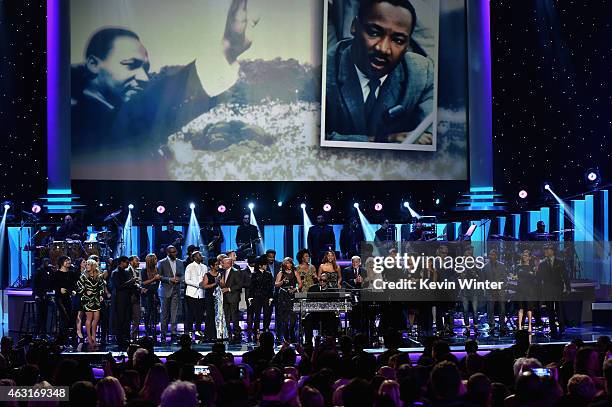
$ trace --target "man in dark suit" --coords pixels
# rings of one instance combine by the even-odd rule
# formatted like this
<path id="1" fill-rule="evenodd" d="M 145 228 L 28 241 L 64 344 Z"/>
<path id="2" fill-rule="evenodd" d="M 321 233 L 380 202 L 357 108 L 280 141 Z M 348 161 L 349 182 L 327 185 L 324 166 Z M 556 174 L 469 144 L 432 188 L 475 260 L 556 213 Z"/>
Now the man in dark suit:
<path id="1" fill-rule="evenodd" d="M 118 265 L 111 275 L 113 291 L 112 295 L 114 315 L 114 327 L 117 344 L 121 348 L 126 348 L 130 334 L 130 327 L 132 310 L 131 303 L 131 299 L 134 289 L 135 278 L 128 268 L 129 261 L 127 256 L 121 256 L 118 260 Z"/>
<path id="2" fill-rule="evenodd" d="M 276 276 L 280 270 L 281 268 L 281 262 L 275 260 L 276 252 L 274 249 L 267 249 L 266 252 L 266 257 L 268 264 L 268 269 L 274 278 L 276 278 Z"/>
<path id="3" fill-rule="evenodd" d="M 259 233 L 258 228 L 250 223 L 250 215 L 246 214 L 243 217 L 242 224 L 238 228 L 236 234 L 237 255 L 239 259 L 243 259 L 250 255 L 256 256 L 256 241 L 259 237 Z"/>
<path id="4" fill-rule="evenodd" d="M 427 58 L 409 51 L 410 40 L 417 20 L 416 11 L 408 0 L 369 0 L 362 2 L 357 16 L 351 26 L 352 39 L 341 40 L 327 52 L 325 132 L 327 140 L 338 141 L 393 143 L 405 142 L 421 144 L 432 144 L 432 130 L 428 129 L 417 137 L 408 139 L 410 133 L 422 123 L 432 120 L 434 93 L 434 64 Z"/>
<path id="5" fill-rule="evenodd" d="M 332 227 L 326 224 L 324 216 L 320 213 L 316 219 L 317 224 L 309 228 L 307 238 L 308 248 L 311 252 L 313 265 L 317 267 L 320 265 L 323 255 L 326 251 L 330 250 L 334 251 L 336 243 L 335 236 Z"/>
<path id="6" fill-rule="evenodd" d="M 348 259 L 360 253 L 361 248 L 361 244 L 365 239 L 365 235 L 358 219 L 354 217 L 350 219 L 348 224 L 343 227 L 340 236 L 340 246 L 343 258 Z"/>
<path id="7" fill-rule="evenodd" d="M 543 249 L 544 258 L 538 266 L 536 274 L 541 286 L 541 296 L 545 303 L 549 316 L 549 321 L 551 334 L 556 335 L 564 332 L 565 326 L 562 297 L 564 293 L 570 291 L 571 287 L 565 264 L 562 259 L 555 257 L 554 249 L 552 245 L 546 244 Z M 556 324 L 558 322 L 558 330 Z"/>
<path id="8" fill-rule="evenodd" d="M 239 324 L 240 320 L 239 305 L 243 283 L 243 276 L 241 272 L 232 266 L 232 261 L 229 257 L 225 257 L 222 261 L 222 281 L 223 303 L 224 312 L 228 334 L 231 333 L 234 341 L 240 341 L 241 328 Z M 231 328 L 231 323 L 233 323 L 233 331 Z"/>
<path id="9" fill-rule="evenodd" d="M 342 283 L 345 288 L 354 289 L 358 289 L 362 287 L 362 284 L 366 277 L 366 271 L 361 265 L 361 258 L 358 256 L 353 256 L 351 259 L 351 266 L 348 266 L 342 270 Z"/>
<path id="10" fill-rule="evenodd" d="M 345 288 L 352 289 L 361 289 L 363 282 L 366 278 L 367 274 L 366 270 L 362 266 L 361 258 L 358 256 L 353 256 L 351 259 L 351 265 L 342 270 L 342 283 Z M 363 307 L 361 302 L 357 302 L 350 313 L 349 318 L 353 332 L 361 332 L 361 327 L 364 325 L 362 320 L 363 312 Z"/>
<path id="11" fill-rule="evenodd" d="M 169 321 L 171 324 L 171 332 L 172 340 L 175 340 L 177 336 L 177 318 L 179 303 L 181 282 L 184 280 L 184 266 L 182 261 L 177 258 L 177 248 L 171 245 L 165 248 L 167 256 L 159 262 L 158 269 L 161 276 L 161 298 L 162 306 L 160 331 L 161 333 L 161 341 L 165 343 L 168 326 Z"/>

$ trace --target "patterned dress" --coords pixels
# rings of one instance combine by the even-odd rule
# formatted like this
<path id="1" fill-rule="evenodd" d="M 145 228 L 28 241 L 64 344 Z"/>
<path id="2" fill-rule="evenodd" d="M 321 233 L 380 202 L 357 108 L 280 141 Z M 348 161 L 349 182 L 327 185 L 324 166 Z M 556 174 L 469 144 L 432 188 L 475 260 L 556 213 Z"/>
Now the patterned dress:
<path id="1" fill-rule="evenodd" d="M 226 322 L 223 309 L 223 293 L 219 283 L 221 277 L 220 273 L 216 279 L 217 281 L 217 285 L 214 289 L 215 307 L 215 322 L 217 337 L 217 339 L 225 339 L 229 338 Z"/>
<path id="2" fill-rule="evenodd" d="M 92 277 L 84 273 L 80 277 L 77 283 L 77 291 L 81 298 L 81 309 L 86 312 L 91 312 L 100 311 L 101 305 L 100 297 L 104 296 L 105 290 L 104 291 L 105 285 L 104 279 L 100 276 L 96 277 Z"/>
<path id="3" fill-rule="evenodd" d="M 306 270 L 302 263 L 298 268 L 298 269 L 302 283 L 302 292 L 307 292 L 310 287 L 314 285 L 314 280 L 316 277 L 316 270 L 313 265 L 309 264 Z"/>

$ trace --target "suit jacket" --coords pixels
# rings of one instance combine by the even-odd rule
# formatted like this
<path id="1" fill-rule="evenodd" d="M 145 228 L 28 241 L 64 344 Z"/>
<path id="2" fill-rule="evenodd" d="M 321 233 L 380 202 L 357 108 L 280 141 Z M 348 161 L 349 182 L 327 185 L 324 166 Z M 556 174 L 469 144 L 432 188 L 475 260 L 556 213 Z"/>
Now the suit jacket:
<path id="1" fill-rule="evenodd" d="M 170 279 L 175 276 L 167 256 L 158 263 L 158 269 L 161 276 L 161 297 L 168 298 L 175 294 L 179 296 L 180 290 L 180 286 L 184 279 L 184 264 L 180 259 L 176 259 L 176 277 L 179 277 L 180 281 L 177 285 L 170 282 Z"/>
<path id="2" fill-rule="evenodd" d="M 275 279 L 276 277 L 276 276 L 281 269 L 281 265 L 282 263 L 276 260 L 274 260 L 273 264 L 268 264 L 268 270 L 272 275 Z"/>
<path id="3" fill-rule="evenodd" d="M 552 267 L 546 258 L 539 264 L 536 273 L 536 278 L 539 280 L 543 299 L 549 301 L 560 301 L 563 291 L 570 288 L 570 283 L 565 264 L 563 260 L 555 256 Z"/>
<path id="4" fill-rule="evenodd" d="M 324 225 L 322 228 L 318 225 L 310 226 L 307 237 L 308 247 L 314 256 L 318 255 L 327 250 L 331 247 L 331 250 L 335 250 L 335 237 L 333 229 L 330 225 Z M 320 261 L 320 258 L 316 258 L 315 261 Z"/>
<path id="5" fill-rule="evenodd" d="M 231 290 L 223 294 L 223 298 L 224 302 L 233 303 L 239 303 L 240 301 L 242 286 L 243 288 L 244 278 L 242 272 L 236 268 L 232 268 L 227 279 L 225 282 L 225 286 Z M 226 270 L 221 270 L 223 278 L 225 278 Z"/>
<path id="6" fill-rule="evenodd" d="M 111 277 L 113 289 L 113 299 L 116 304 L 121 304 L 129 302 L 132 294 L 134 290 L 134 283 L 127 283 L 133 277 L 132 272 L 128 268 L 124 269 L 117 268 L 112 272 Z"/>
<path id="7" fill-rule="evenodd" d="M 371 117 L 367 121 L 362 90 L 351 53 L 352 39 L 347 39 L 339 42 L 329 50 L 327 55 L 325 131 L 327 140 L 348 141 L 368 141 L 367 135 L 375 135 L 375 142 L 386 142 L 389 134 L 414 130 L 425 118 L 433 112 L 434 92 L 434 66 L 431 60 L 416 53 L 407 52 L 404 58 L 388 76 L 381 86 Z M 388 114 L 389 109 L 401 106 L 392 117 Z"/>
<path id="8" fill-rule="evenodd" d="M 349 288 L 361 288 L 362 283 L 359 284 L 355 282 L 355 276 L 354 269 L 352 265 L 347 267 L 342 270 L 342 283 L 344 287 Z M 366 269 L 360 266 L 358 269 L 359 276 L 360 274 L 364 282 L 367 275 Z"/>

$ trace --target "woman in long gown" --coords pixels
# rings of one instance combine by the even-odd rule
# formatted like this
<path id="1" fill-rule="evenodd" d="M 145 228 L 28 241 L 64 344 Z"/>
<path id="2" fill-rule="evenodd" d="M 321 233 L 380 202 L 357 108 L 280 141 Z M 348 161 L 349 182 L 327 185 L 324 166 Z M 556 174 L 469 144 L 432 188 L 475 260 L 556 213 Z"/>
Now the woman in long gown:
<path id="1" fill-rule="evenodd" d="M 209 262 L 209 270 L 205 275 L 203 280 L 205 292 L 205 332 L 204 336 L 206 341 L 211 341 L 217 339 L 226 339 L 230 336 L 228 334 L 223 311 L 223 294 L 221 290 L 220 283 L 222 280 L 222 276 L 219 270 L 220 261 L 217 259 L 211 259 Z"/>
<path id="2" fill-rule="evenodd" d="M 295 329 L 296 321 L 296 315 L 293 310 L 294 294 L 302 288 L 302 282 L 299 274 L 293 263 L 293 261 L 290 257 L 286 257 L 281 264 L 281 271 L 276 275 L 275 286 L 278 290 L 278 301 L 276 309 L 276 334 L 280 341 L 296 342 L 297 340 Z"/>

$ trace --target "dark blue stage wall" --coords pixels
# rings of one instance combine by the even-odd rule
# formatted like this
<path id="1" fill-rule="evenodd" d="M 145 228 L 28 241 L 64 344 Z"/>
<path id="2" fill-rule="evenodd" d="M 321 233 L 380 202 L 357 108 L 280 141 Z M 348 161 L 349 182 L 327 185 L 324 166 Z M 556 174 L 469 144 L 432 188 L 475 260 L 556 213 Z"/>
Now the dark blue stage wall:
<path id="1" fill-rule="evenodd" d="M 539 186 L 546 180 L 551 181 L 561 196 L 584 192 L 588 187 L 584 180 L 584 171 L 591 166 L 598 166 L 605 184 L 608 178 L 610 158 L 609 137 L 611 126 L 608 116 L 612 101 L 609 80 L 612 75 L 610 48 L 606 42 L 610 35 L 610 10 L 606 1 L 555 3 L 551 1 L 528 2 L 518 8 L 509 1 L 491 1 L 491 47 L 493 58 L 493 159 L 495 171 L 494 187 L 513 204 L 521 186 L 529 191 L 528 204 L 538 208 L 543 195 Z M 47 183 L 46 55 L 46 31 L 46 4 L 30 2 L 3 2 L 0 17 L 4 31 L 0 37 L 3 62 L 0 66 L 0 118 L 5 134 L 1 150 L 11 159 L 0 160 L 0 196 L 10 199 L 25 209 L 29 209 L 31 202 L 51 189 L 70 189 L 81 196 L 83 203 L 88 204 L 100 199 L 119 207 L 132 199 L 154 203 L 162 188 L 160 184 L 74 182 L 66 184 L 70 169 L 69 162 L 60 155 L 61 151 L 49 151 L 49 159 L 65 166 L 63 174 L 49 173 L 51 180 Z M 454 204 L 461 193 L 468 190 L 467 182 L 400 181 L 380 184 L 341 184 L 303 183 L 276 185 L 253 183 L 238 184 L 224 183 L 210 185 L 186 183 L 174 188 L 168 199 L 176 199 L 176 206 L 184 207 L 190 198 L 205 199 L 211 208 L 219 200 L 239 199 L 239 213 L 252 193 L 295 200 L 296 204 L 307 197 L 317 209 L 327 199 L 340 202 L 343 217 L 353 198 L 371 201 L 389 199 L 395 205 L 402 199 L 411 199 L 422 212 L 435 211 L 438 197 L 442 209 Z"/>

